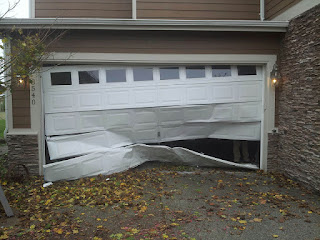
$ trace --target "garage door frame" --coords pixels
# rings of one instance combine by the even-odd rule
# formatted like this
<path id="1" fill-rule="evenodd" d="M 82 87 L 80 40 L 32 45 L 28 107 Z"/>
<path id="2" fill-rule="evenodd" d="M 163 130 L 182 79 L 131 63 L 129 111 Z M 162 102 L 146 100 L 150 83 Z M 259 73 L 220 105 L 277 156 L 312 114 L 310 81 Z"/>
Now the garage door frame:
<path id="1" fill-rule="evenodd" d="M 64 62 L 66 64 L 95 64 L 148 65 L 160 65 L 183 64 L 187 65 L 198 64 L 208 65 L 213 64 L 220 64 L 239 65 L 243 64 L 262 65 L 264 74 L 262 89 L 262 95 L 263 115 L 261 123 L 261 140 L 260 163 L 260 169 L 267 171 L 267 160 L 268 138 L 268 133 L 271 133 L 274 128 L 275 104 L 275 90 L 271 83 L 270 74 L 272 70 L 273 66 L 276 62 L 276 55 L 258 55 L 236 54 L 116 54 L 94 53 L 53 53 L 45 62 L 51 64 Z M 34 92 L 39 100 L 35 104 L 31 105 L 31 121 L 32 129 L 38 132 L 39 139 L 39 170 L 42 175 L 43 164 L 45 164 L 45 153 L 44 148 L 45 144 L 44 127 L 44 111 L 43 86 L 41 83 L 40 74 L 35 75 L 34 87 L 35 91 L 30 91 L 31 96 Z"/>

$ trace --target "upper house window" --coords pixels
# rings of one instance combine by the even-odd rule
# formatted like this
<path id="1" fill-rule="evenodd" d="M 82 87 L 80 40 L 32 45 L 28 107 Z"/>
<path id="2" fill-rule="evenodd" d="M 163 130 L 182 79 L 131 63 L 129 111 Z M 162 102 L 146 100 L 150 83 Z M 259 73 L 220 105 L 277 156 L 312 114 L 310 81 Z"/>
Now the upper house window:
<path id="1" fill-rule="evenodd" d="M 203 66 L 188 66 L 190 67 L 186 67 L 186 78 L 190 79 L 191 78 L 204 78 L 205 76 L 205 67 Z"/>
<path id="2" fill-rule="evenodd" d="M 79 84 L 90 84 L 99 83 L 99 71 L 97 70 L 93 71 L 80 71 L 78 72 L 79 76 Z"/>
<path id="3" fill-rule="evenodd" d="M 51 77 L 51 85 L 72 85 L 71 76 L 71 72 L 56 72 L 54 73 L 50 73 Z"/>
<path id="4" fill-rule="evenodd" d="M 226 77 L 231 76 L 231 66 L 227 65 L 215 65 L 217 66 L 212 66 L 212 77 Z"/>
<path id="5" fill-rule="evenodd" d="M 133 73 L 134 81 L 152 81 L 153 79 L 153 69 L 151 68 L 144 68 L 140 67 L 137 67 L 133 68 Z"/>
<path id="6" fill-rule="evenodd" d="M 251 66 L 247 65 L 249 66 L 237 66 L 238 72 L 238 76 L 249 75 L 257 75 L 256 68 L 256 66 Z"/>

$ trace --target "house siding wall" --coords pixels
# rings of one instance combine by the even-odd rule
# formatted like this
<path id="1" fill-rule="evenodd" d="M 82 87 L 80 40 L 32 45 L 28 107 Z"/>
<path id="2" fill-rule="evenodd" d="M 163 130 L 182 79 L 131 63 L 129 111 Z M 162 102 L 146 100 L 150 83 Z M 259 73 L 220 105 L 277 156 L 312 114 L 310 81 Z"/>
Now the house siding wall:
<path id="1" fill-rule="evenodd" d="M 63 18 L 120 18 L 124 19 L 132 17 L 132 0 L 96 0 L 92 1 L 84 0 L 35 0 L 35 18 L 54 18 L 58 17 Z"/>
<path id="2" fill-rule="evenodd" d="M 13 124 L 13 128 L 31 128 L 31 123 L 30 102 L 30 90 L 29 85 L 27 86 L 14 86 L 12 92 L 9 94 L 12 94 L 12 112 Z"/>
<path id="3" fill-rule="evenodd" d="M 305 185 L 319 192 L 320 192 L 320 84 L 320 59 L 319 55 L 320 49 L 319 41 L 320 37 L 320 4 L 301 16 L 291 21 L 287 32 L 283 40 L 281 50 L 279 62 L 280 71 L 282 78 L 276 93 L 276 119 L 278 124 L 279 132 L 278 136 L 270 136 L 272 141 L 269 150 L 277 153 L 270 155 L 269 161 L 273 163 L 273 169 L 281 172 L 290 177 L 298 180 Z"/>
<path id="4" fill-rule="evenodd" d="M 232 20 L 258 20 L 260 8 L 259 6 L 260 2 L 259 0 L 137 0 L 137 18 L 146 19 L 191 19 L 214 20 L 220 20 L 225 19 Z M 113 18 L 132 19 L 132 0 L 96 0 L 92 2 L 85 0 L 35 0 L 35 17 L 40 18 L 54 18 L 58 17 L 63 18 Z"/>
<path id="5" fill-rule="evenodd" d="M 224 20 L 259 20 L 260 0 L 137 0 L 137 18 L 148 19 L 181 19 Z"/>
<path id="6" fill-rule="evenodd" d="M 302 0 L 266 0 L 265 3 L 265 16 L 267 20 L 269 20 L 273 18 L 282 13 Z"/>
<path id="7" fill-rule="evenodd" d="M 104 31 L 90 30 L 84 31 L 76 30 L 74 31 L 69 31 L 67 35 L 53 46 L 50 50 L 56 52 L 75 52 L 98 53 L 139 53 L 150 54 L 154 53 L 173 54 L 277 54 L 279 50 L 280 41 L 282 33 L 255 33 L 219 32 L 186 32 L 164 31 Z"/>

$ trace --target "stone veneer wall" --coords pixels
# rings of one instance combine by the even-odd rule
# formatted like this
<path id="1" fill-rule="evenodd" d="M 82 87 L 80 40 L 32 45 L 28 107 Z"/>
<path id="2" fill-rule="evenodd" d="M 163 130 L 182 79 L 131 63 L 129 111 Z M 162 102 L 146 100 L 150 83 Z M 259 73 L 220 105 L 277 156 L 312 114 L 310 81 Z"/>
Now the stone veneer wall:
<path id="1" fill-rule="evenodd" d="M 269 135 L 269 154 L 270 168 L 283 173 L 288 176 L 301 182 L 304 186 L 308 186 L 314 190 L 320 192 L 320 5 L 317 6 L 291 21 L 287 32 L 282 43 L 279 59 L 279 65 L 281 76 L 281 80 L 276 92 L 276 122 L 278 123 L 279 133 L 277 136 L 273 135 Z"/>
<path id="2" fill-rule="evenodd" d="M 39 169 L 38 146 L 38 140 L 37 135 L 7 135 L 8 155 L 8 165 L 13 164 L 20 163 L 26 165 L 31 175 L 39 175 Z"/>

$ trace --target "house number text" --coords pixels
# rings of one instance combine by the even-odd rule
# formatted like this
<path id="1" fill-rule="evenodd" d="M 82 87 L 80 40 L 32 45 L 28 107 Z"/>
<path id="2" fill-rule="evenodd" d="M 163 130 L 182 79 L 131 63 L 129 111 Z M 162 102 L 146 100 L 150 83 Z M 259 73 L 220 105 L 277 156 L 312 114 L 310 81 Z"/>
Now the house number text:
<path id="1" fill-rule="evenodd" d="M 31 104 L 34 105 L 36 104 L 36 99 L 35 96 L 36 98 L 35 92 L 36 88 L 35 87 L 35 82 L 34 80 L 31 84 Z"/>

